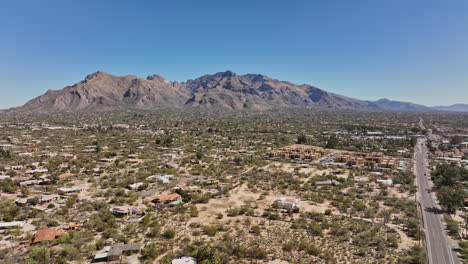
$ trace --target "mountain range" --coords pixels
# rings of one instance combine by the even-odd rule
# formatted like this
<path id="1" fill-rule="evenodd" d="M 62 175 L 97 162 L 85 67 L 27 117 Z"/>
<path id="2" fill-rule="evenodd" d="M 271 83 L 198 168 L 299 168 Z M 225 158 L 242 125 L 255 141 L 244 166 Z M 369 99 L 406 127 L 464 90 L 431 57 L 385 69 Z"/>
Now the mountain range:
<path id="1" fill-rule="evenodd" d="M 392 101 L 387 99 L 383 99 L 376 101 L 366 101 L 331 93 L 307 84 L 298 85 L 290 82 L 277 80 L 261 74 L 254 74 L 238 75 L 230 71 L 221 72 L 211 75 L 206 75 L 193 80 L 182 82 L 169 81 L 158 75 L 153 75 L 143 78 L 132 75 L 116 76 L 100 71 L 87 76 L 83 81 L 59 90 L 49 90 L 44 94 L 31 100 L 22 106 L 7 110 L 10 111 L 48 113 L 59 112 L 87 112 L 138 109 L 142 110 L 196 108 L 247 110 L 266 110 L 287 108 L 318 109 L 378 110 L 385 111 L 431 111 L 443 109 L 434 109 L 421 105 L 405 102 Z"/>
<path id="2" fill-rule="evenodd" d="M 455 105 L 447 106 L 438 106 L 430 107 L 433 109 L 443 111 L 449 111 L 464 112 L 468 112 L 468 104 L 453 104 Z"/>

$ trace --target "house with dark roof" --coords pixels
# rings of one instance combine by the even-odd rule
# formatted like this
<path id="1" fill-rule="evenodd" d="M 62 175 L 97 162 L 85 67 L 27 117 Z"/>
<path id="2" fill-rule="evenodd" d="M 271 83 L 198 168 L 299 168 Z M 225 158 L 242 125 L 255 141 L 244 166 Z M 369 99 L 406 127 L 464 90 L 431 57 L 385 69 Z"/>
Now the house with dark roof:
<path id="1" fill-rule="evenodd" d="M 111 261 L 120 260 L 121 257 L 123 253 L 129 252 L 133 252 L 134 253 L 139 252 L 143 245 L 143 244 L 139 243 L 127 244 L 123 244 L 119 243 L 121 244 L 116 244 L 112 246 L 105 251 L 105 252 L 95 255 L 93 262 L 106 261 Z"/>

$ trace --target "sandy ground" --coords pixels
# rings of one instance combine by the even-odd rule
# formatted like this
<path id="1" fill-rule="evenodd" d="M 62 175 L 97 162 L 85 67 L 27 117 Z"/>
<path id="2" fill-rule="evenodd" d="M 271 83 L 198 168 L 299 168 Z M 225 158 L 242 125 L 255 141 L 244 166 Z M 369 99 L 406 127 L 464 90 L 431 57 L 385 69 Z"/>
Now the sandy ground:
<path id="1" fill-rule="evenodd" d="M 340 173 L 335 175 L 339 178 L 347 178 L 349 175 L 349 171 L 340 169 L 323 169 L 321 170 L 311 165 L 308 167 L 303 167 L 299 164 L 279 162 L 272 162 L 263 168 L 263 169 L 270 172 L 281 171 L 291 173 L 298 172 L 296 173 L 308 175 L 309 177 L 325 175 L 328 175 L 335 171 L 339 171 Z M 299 170 L 295 171 L 296 168 L 299 168 Z"/>
<path id="2" fill-rule="evenodd" d="M 413 199 L 414 202 L 414 195 L 411 195 L 406 192 L 407 193 L 403 193 L 399 192 L 397 186 L 395 186 L 391 188 L 388 188 L 389 194 L 392 196 L 403 199 Z"/>
<path id="3" fill-rule="evenodd" d="M 270 261 L 266 264 L 289 264 L 289 263 L 288 261 L 278 260 L 273 260 L 271 261 Z"/>
<path id="4" fill-rule="evenodd" d="M 247 184 L 245 184 L 229 192 L 229 197 L 215 198 L 211 199 L 207 204 L 198 204 L 196 205 L 199 212 L 199 216 L 190 220 L 190 222 L 194 222 L 213 223 L 219 221 L 216 216 L 220 213 L 225 214 L 228 209 L 240 207 L 246 202 L 250 202 L 256 205 L 256 207 L 262 211 L 270 207 L 275 202 L 278 197 L 285 196 L 278 193 L 271 193 L 268 195 L 264 196 L 262 200 L 259 200 L 261 193 L 253 192 L 248 189 Z M 302 201 L 299 205 L 299 209 L 302 211 L 314 211 L 323 213 L 327 209 L 332 209 L 328 202 L 321 204 L 316 204 L 306 201 Z"/>
<path id="5" fill-rule="evenodd" d="M 312 166 L 310 166 L 306 168 L 302 168 L 300 164 L 296 164 L 280 162 L 271 162 L 271 163 L 264 167 L 263 169 L 267 171 L 282 171 L 291 173 L 294 172 L 295 167 L 296 168 L 300 168 L 298 172 L 311 175 L 311 176 L 320 175 L 324 173 L 328 173 L 332 170 L 320 170 Z"/>
<path id="6" fill-rule="evenodd" d="M 336 212 L 333 207 L 332 207 L 328 201 L 323 202 L 325 203 L 319 204 L 314 203 L 307 201 L 301 201 L 301 202 L 298 207 L 299 207 L 300 211 L 304 211 L 309 212 L 311 211 L 323 213 L 328 209 L 330 209 L 334 212 Z"/>
<path id="7" fill-rule="evenodd" d="M 127 256 L 125 257 L 123 261 L 123 263 L 132 264 L 139 264 L 141 263 L 139 259 L 138 258 L 139 254 L 133 254 L 135 255 Z"/>
<path id="8" fill-rule="evenodd" d="M 401 230 L 399 226 L 389 223 L 385 224 L 389 227 L 393 228 L 399 235 L 401 240 L 400 241 L 398 246 L 398 250 L 403 250 L 409 248 L 414 245 L 418 243 L 418 242 L 409 237 Z"/>
<path id="9" fill-rule="evenodd" d="M 396 231 L 398 234 L 400 238 L 400 240 L 398 244 L 398 251 L 401 251 L 409 248 L 414 245 L 418 243 L 419 242 L 409 237 L 402 231 L 400 226 L 391 223 L 387 223 L 386 226 Z M 361 218 L 357 217 L 353 217 L 353 218 L 362 220 L 368 222 L 372 222 L 372 220 L 368 219 Z M 379 221 L 373 221 L 376 222 L 381 222 Z"/>
<path id="10" fill-rule="evenodd" d="M 190 222 L 207 223 L 219 223 L 219 219 L 217 219 L 217 215 L 221 213 L 225 216 L 226 212 L 228 209 L 242 206 L 245 202 L 251 202 L 261 211 L 270 207 L 279 196 L 285 196 L 278 193 L 270 193 L 261 200 L 259 200 L 261 193 L 253 192 L 247 188 L 247 184 L 238 187 L 230 192 L 228 197 L 216 198 L 211 199 L 207 204 L 198 204 L 197 208 L 199 211 L 199 216 L 190 220 Z M 328 209 L 332 209 L 334 214 L 340 214 L 327 201 L 323 203 L 318 204 L 308 201 L 301 201 L 299 207 L 301 212 L 311 212 L 311 211 L 323 213 Z M 418 242 L 410 238 L 403 232 L 399 226 L 389 223 L 386 225 L 395 230 L 398 234 L 401 240 L 399 242 L 399 250 L 407 249 Z M 392 188 L 390 188 L 393 194 L 403 197 L 405 195 L 398 192 Z"/>
<path id="11" fill-rule="evenodd" d="M 199 211 L 199 216 L 190 220 L 190 222 L 216 222 L 216 218 L 219 213 L 225 214 L 228 209 L 242 206 L 246 202 L 253 202 L 259 206 L 265 207 L 271 204 L 274 200 L 269 203 L 269 201 L 265 199 L 266 200 L 259 201 L 260 193 L 254 193 L 247 190 L 247 186 L 243 185 L 235 189 L 230 192 L 229 197 L 216 198 L 212 199 L 206 204 L 196 204 L 197 208 Z"/>
<path id="12" fill-rule="evenodd" d="M 23 227 L 23 232 L 26 232 L 24 233 L 34 231 L 36 227 L 30 223 L 25 223 Z"/>

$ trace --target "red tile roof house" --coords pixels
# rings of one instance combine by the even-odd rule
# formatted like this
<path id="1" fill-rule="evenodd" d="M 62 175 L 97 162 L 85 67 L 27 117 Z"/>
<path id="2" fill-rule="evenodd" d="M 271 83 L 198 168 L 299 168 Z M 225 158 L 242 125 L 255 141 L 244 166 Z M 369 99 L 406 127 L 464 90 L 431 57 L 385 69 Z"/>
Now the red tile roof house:
<path id="1" fill-rule="evenodd" d="M 182 203 L 182 196 L 176 193 L 171 193 L 173 194 L 164 194 L 147 198 L 147 201 L 155 204 L 155 207 L 166 207 L 172 205 L 176 205 Z"/>
<path id="2" fill-rule="evenodd" d="M 66 233 L 67 233 L 65 230 L 52 228 L 45 228 L 43 229 L 37 230 L 34 237 L 33 244 L 42 242 L 47 241 L 52 241 Z"/>

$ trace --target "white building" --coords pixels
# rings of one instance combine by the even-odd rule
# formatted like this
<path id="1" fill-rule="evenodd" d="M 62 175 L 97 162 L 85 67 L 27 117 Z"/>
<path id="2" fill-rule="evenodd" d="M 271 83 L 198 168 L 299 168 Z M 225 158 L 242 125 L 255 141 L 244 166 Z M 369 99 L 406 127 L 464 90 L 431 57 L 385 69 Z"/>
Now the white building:
<path id="1" fill-rule="evenodd" d="M 393 185 L 393 180 L 391 179 L 377 179 L 377 182 L 382 184 L 385 185 Z"/>
<path id="2" fill-rule="evenodd" d="M 300 202 L 300 200 L 296 198 L 286 197 L 279 197 L 276 201 L 276 203 L 283 207 L 285 209 L 293 209 L 293 208 L 298 206 Z"/>
<path id="3" fill-rule="evenodd" d="M 35 185 L 43 183 L 43 181 L 41 180 L 26 180 L 28 181 L 24 181 L 20 182 L 20 186 L 26 186 Z"/>
<path id="4" fill-rule="evenodd" d="M 48 169 L 37 169 L 33 170 L 28 170 L 24 173 L 28 174 L 41 173 L 47 173 L 48 171 Z"/>
<path id="5" fill-rule="evenodd" d="M 67 187 L 57 188 L 57 190 L 64 193 L 77 192 L 81 191 L 82 189 L 79 187 L 75 187 L 77 186 L 68 188 Z"/>
<path id="6" fill-rule="evenodd" d="M 0 229 L 3 228 L 16 227 L 20 227 L 24 226 L 25 223 L 23 222 L 18 221 L 14 221 L 12 222 L 4 222 L 0 223 Z"/>
<path id="7" fill-rule="evenodd" d="M 157 182 L 165 184 L 168 183 L 174 179 L 174 176 L 169 174 L 165 174 L 167 175 L 154 175 L 147 177 L 147 180 L 153 181 L 157 181 Z"/>
<path id="8" fill-rule="evenodd" d="M 195 258 L 189 257 L 183 257 L 181 258 L 172 260 L 171 263 L 174 264 L 197 264 L 197 262 Z"/>
<path id="9" fill-rule="evenodd" d="M 340 185 L 340 182 L 339 182 L 335 180 L 328 180 L 324 181 L 319 181 L 314 184 L 318 185 Z"/>
<path id="10" fill-rule="evenodd" d="M 130 185 L 129 184 L 129 189 L 133 190 L 137 190 L 138 189 L 145 184 L 142 182 L 138 182 Z"/>

